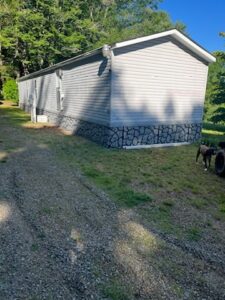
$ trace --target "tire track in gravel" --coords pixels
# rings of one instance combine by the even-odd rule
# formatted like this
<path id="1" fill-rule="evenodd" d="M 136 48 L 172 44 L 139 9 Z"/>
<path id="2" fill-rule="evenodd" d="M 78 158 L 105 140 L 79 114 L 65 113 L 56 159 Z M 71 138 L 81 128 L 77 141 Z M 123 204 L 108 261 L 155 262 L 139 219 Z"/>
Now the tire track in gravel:
<path id="1" fill-rule="evenodd" d="M 42 254 L 44 252 L 51 262 L 50 265 L 54 267 L 54 271 L 61 275 L 60 284 L 64 284 L 71 294 L 71 299 L 90 299 L 85 297 L 85 285 L 74 272 L 73 268 L 70 267 L 70 263 L 68 260 L 68 252 L 69 248 L 65 247 L 60 247 L 47 237 L 44 232 L 38 224 L 27 215 L 23 207 L 24 192 L 22 188 L 18 185 L 18 179 L 19 175 L 16 170 L 11 171 L 9 182 L 10 184 L 9 188 L 11 192 L 17 207 L 21 214 L 23 219 L 32 233 L 35 240 L 38 240 L 38 244 L 40 245 Z"/>
<path id="2" fill-rule="evenodd" d="M 70 272 L 68 272 L 68 275 L 61 271 L 63 266 L 68 265 L 68 262 L 66 256 L 66 250 L 63 254 L 62 251 L 63 250 L 49 240 L 42 239 L 40 239 L 41 246 L 43 251 L 45 251 L 50 259 L 57 264 L 57 270 L 61 275 L 63 281 L 71 293 L 75 293 L 78 299 L 85 299 L 85 287 L 81 281 L 77 278 L 71 277 Z M 206 253 L 202 253 L 202 251 L 196 251 L 196 249 L 167 236 L 156 230 L 152 228 L 148 229 L 158 238 L 173 248 L 179 249 L 183 252 L 191 255 L 195 258 L 202 260 L 206 264 L 213 270 L 223 276 L 225 272 L 224 273 L 223 264 L 221 267 L 220 262 L 211 259 Z M 26 216 L 26 212 L 24 211 L 22 206 L 23 192 L 19 185 L 17 184 L 17 180 L 18 174 L 14 171 L 12 174 L 13 197 L 18 205 L 21 212 L 29 227 L 31 227 L 36 236 L 44 236 L 43 231 L 31 219 Z M 86 180 L 82 175 L 76 174 L 75 176 L 81 185 L 93 194 L 102 201 L 106 201 L 105 194 L 99 191 L 93 186 L 89 183 Z M 137 221 L 140 217 L 133 211 L 128 218 L 132 221 L 133 220 Z M 220 299 L 220 292 L 216 293 L 214 290 L 214 299 Z M 93 220 L 82 214 L 82 218 L 86 218 L 87 223 L 89 223 Z M 210 290 L 207 286 L 204 287 L 204 292 L 208 291 L 209 294 Z M 105 250 L 103 245 L 102 251 Z M 140 219 L 140 223 L 144 221 Z M 76 211 L 80 214 L 79 210 Z"/>
<path id="3" fill-rule="evenodd" d="M 23 208 L 23 204 L 24 194 L 23 190 L 17 183 L 18 173 L 14 170 L 10 173 L 9 184 L 9 188 L 15 203 L 24 221 L 31 232 L 35 241 L 36 239 L 41 247 L 41 252 L 46 254 L 44 256 L 48 257 L 52 261 L 50 264 L 52 267 L 54 264 L 54 272 L 60 273 L 60 284 L 66 286 L 71 295 L 71 299 L 83 299 L 83 290 L 82 283 L 77 279 L 75 280 L 70 278 L 61 272 L 62 266 L 68 263 L 65 258 L 66 256 L 62 254 L 62 249 L 52 243 L 49 239 L 47 240 L 44 232 L 38 225 L 35 221 L 28 217 L 26 213 Z M 70 283 L 73 282 L 73 284 Z"/>
<path id="4" fill-rule="evenodd" d="M 202 261 L 206 264 L 213 270 L 222 276 L 225 276 L 225 262 L 219 259 L 215 259 L 201 249 L 197 249 L 191 246 L 172 237 L 162 233 L 154 228 L 148 228 L 156 237 L 172 247 L 179 249 L 183 252 L 192 255 L 193 257 Z M 77 171 L 73 171 L 78 182 L 86 189 L 96 197 L 105 202 L 107 197 L 105 193 L 100 191 L 91 184 L 81 175 Z M 48 247 L 44 242 L 42 246 L 45 250 L 50 252 L 50 257 L 54 258 L 58 263 L 59 265 L 68 263 L 67 262 L 63 255 L 60 255 L 61 249 L 59 248 L 48 240 Z M 14 172 L 12 178 L 14 178 L 14 187 L 16 192 L 14 197 L 17 198 L 19 204 L 21 201 L 23 192 L 20 189 L 16 182 L 16 172 Z M 37 225 L 28 218 L 26 216 L 25 212 L 22 212 L 24 217 L 29 225 L 33 228 L 37 235 L 43 235 L 43 233 Z M 73 280 L 68 279 L 62 273 L 62 277 L 63 277 L 68 288 L 71 289 L 72 284 Z M 76 280 L 79 294 L 79 297 L 82 297 L 82 292 L 84 289 L 81 282 L 80 285 L 78 280 Z M 130 216 L 130 220 L 134 220 L 136 221 L 141 218 L 133 211 Z M 82 218 L 86 218 L 87 223 L 92 223 L 92 220 L 83 214 L 82 213 Z M 20 211 L 24 210 L 20 204 Z M 149 227 L 147 223 L 145 228 Z M 81 213 L 77 209 L 78 214 Z M 139 222 L 143 224 L 143 220 Z M 92 224 L 93 228 L 96 224 Z M 20 195 L 19 197 L 15 195 Z M 59 266 L 59 271 L 61 268 Z M 205 286 L 205 290 L 207 289 Z M 219 293 L 217 296 L 219 297 Z"/>

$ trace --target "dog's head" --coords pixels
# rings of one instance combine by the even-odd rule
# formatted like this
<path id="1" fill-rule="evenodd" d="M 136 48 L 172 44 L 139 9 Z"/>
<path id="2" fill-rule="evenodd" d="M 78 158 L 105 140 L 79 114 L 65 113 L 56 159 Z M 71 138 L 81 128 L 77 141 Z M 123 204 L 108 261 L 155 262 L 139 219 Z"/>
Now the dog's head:
<path id="1" fill-rule="evenodd" d="M 208 151 L 209 151 L 211 155 L 216 155 L 217 151 L 217 148 L 215 147 L 210 147 Z"/>

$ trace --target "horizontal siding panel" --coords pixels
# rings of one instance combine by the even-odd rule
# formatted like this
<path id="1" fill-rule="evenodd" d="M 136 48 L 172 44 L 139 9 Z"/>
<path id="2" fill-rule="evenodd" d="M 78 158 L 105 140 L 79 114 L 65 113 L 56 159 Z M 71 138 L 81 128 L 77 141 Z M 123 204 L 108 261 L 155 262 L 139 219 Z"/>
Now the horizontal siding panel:
<path id="1" fill-rule="evenodd" d="M 19 99 L 20 103 L 22 103 L 26 104 L 27 100 L 27 82 L 19 82 L 18 85 L 19 95 Z"/>
<path id="2" fill-rule="evenodd" d="M 178 80 L 171 82 L 168 79 L 167 81 L 160 79 L 162 80 L 150 80 L 152 81 L 138 80 L 134 78 L 136 77 L 128 77 L 127 80 L 131 81 L 135 81 L 132 87 L 135 88 L 135 87 L 139 88 L 140 92 L 141 92 L 140 88 L 143 88 L 143 90 L 151 90 L 157 92 L 155 88 L 155 87 L 163 84 L 164 89 L 168 88 L 170 90 L 174 90 L 175 87 L 183 85 L 186 89 L 190 88 L 194 90 L 191 91 L 200 90 L 199 86 L 200 86 L 205 83 L 205 80 L 197 81 L 193 82 L 193 78 L 189 80 Z M 128 83 L 124 80 L 120 80 L 119 82 L 115 83 L 114 87 L 119 87 L 124 88 L 127 84 Z M 120 94 L 120 90 L 116 90 L 115 92 L 119 92 Z"/>
<path id="3" fill-rule="evenodd" d="M 208 66 L 201 59 L 187 49 L 171 38 L 167 37 L 156 41 L 149 41 L 145 43 L 133 45 L 123 48 L 114 50 L 113 65 L 112 100 L 111 125 L 116 126 L 130 124 L 134 125 L 163 123 L 167 124 L 196 121 L 201 122 L 202 117 Z"/>
<path id="4" fill-rule="evenodd" d="M 37 78 L 37 106 L 38 108 L 54 112 L 57 112 L 56 90 L 56 77 L 55 72 L 51 72 L 53 73 L 47 74 L 45 75 Z"/>
<path id="5" fill-rule="evenodd" d="M 65 114 L 69 114 L 74 117 L 86 120 L 108 125 L 110 118 L 109 112 L 110 104 L 110 91 L 111 87 L 110 80 L 110 61 L 102 60 L 103 59 L 98 59 L 85 65 L 68 69 L 63 69 L 63 75 L 62 84 L 64 96 L 64 108 Z"/>
<path id="6" fill-rule="evenodd" d="M 129 71 L 129 74 L 135 74 L 137 73 L 137 69 L 134 68 L 142 68 L 143 72 L 157 72 L 159 67 L 163 67 L 166 65 L 164 64 L 160 64 L 159 62 L 158 66 L 152 66 L 152 67 L 144 65 L 139 64 L 136 60 L 135 62 L 132 62 L 134 69 L 130 70 L 129 69 L 129 64 L 120 64 L 120 72 L 118 72 L 118 74 L 115 73 L 115 75 L 121 76 L 122 75 Z M 165 76 L 172 73 L 169 72 L 169 66 L 171 69 L 172 67 L 175 74 L 177 73 L 175 72 L 180 72 L 180 67 L 184 66 L 182 64 L 175 66 L 166 63 L 168 69 L 164 70 L 166 72 L 161 75 L 161 76 Z M 189 65 L 190 66 L 185 67 L 185 75 L 187 76 L 193 74 L 193 69 L 200 72 L 205 68 L 197 68 L 193 66 Z M 116 72 L 116 70 L 114 71 Z"/>
<path id="7" fill-rule="evenodd" d="M 110 81 L 110 60 L 102 59 L 102 55 L 96 55 L 80 61 L 72 63 L 63 67 L 62 68 L 62 93 L 64 94 L 63 109 L 62 114 L 70 117 L 102 124 L 109 124 L 110 116 L 109 117 L 111 82 Z M 45 110 L 49 112 L 59 112 L 59 106 L 57 109 L 57 100 L 56 87 L 58 86 L 56 72 L 52 70 L 51 72 L 35 78 L 20 82 L 19 85 L 20 101 L 24 103 L 25 101 L 29 104 L 33 103 L 35 92 L 35 82 L 36 80 L 37 92 L 37 107 Z"/>

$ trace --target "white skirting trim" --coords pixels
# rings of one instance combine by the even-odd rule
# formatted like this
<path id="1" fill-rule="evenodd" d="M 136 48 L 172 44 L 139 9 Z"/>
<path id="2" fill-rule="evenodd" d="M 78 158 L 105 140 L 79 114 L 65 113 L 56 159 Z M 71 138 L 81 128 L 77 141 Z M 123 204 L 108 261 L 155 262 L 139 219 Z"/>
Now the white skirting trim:
<path id="1" fill-rule="evenodd" d="M 128 146 L 123 146 L 123 148 L 128 150 L 137 149 L 141 149 L 154 148 L 163 147 L 180 146 L 192 144 L 189 142 L 181 142 L 179 143 L 173 143 L 157 144 L 144 145 Z"/>

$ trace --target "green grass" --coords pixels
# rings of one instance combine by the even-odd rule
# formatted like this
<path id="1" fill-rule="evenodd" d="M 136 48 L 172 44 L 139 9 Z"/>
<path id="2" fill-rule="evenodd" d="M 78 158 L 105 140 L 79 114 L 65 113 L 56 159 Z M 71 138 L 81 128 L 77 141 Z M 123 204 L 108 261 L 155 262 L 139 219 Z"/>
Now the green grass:
<path id="1" fill-rule="evenodd" d="M 216 145 L 221 141 L 225 141 L 225 126 L 223 125 L 208 123 L 203 123 L 202 140 L 207 143 L 209 144 Z"/>
<path id="2" fill-rule="evenodd" d="M 225 214 L 225 203 L 221 203 L 220 205 L 219 203 L 219 210 L 220 212 Z"/>
<path id="3" fill-rule="evenodd" d="M 126 287 L 122 286 L 120 282 L 116 280 L 113 280 L 103 288 L 103 293 L 105 297 L 107 297 L 112 300 L 130 300 L 131 298 L 131 297 L 128 292 Z"/>
<path id="4" fill-rule="evenodd" d="M 191 199 L 190 203 L 191 203 L 192 206 L 198 209 L 201 209 L 207 206 L 207 201 L 203 199 L 199 198 L 201 199 L 196 198 L 198 199 L 193 198 L 195 199 Z"/>
<path id="5" fill-rule="evenodd" d="M 187 232 L 187 236 L 189 240 L 194 241 L 199 241 L 201 238 L 201 232 L 199 228 L 195 227 L 192 227 L 188 229 Z"/>
<path id="6" fill-rule="evenodd" d="M 203 125 L 203 129 L 210 130 L 216 132 L 220 132 L 224 134 L 225 132 L 225 125 L 220 124 L 216 124 L 204 122 Z"/>
<path id="7" fill-rule="evenodd" d="M 30 121 L 30 116 L 26 113 L 22 111 L 16 107 L 6 107 L 2 108 L 2 106 L 0 112 L 1 121 L 1 125 L 8 124 L 13 125 L 11 126 L 16 126 L 24 124 L 29 121 Z"/>
<path id="8" fill-rule="evenodd" d="M 31 251 L 35 252 L 38 251 L 39 248 L 37 244 L 32 244 L 31 247 Z"/>
<path id="9" fill-rule="evenodd" d="M 117 200 L 118 204 L 122 205 L 123 206 L 132 207 L 138 204 L 143 202 L 147 202 L 152 200 L 150 196 L 144 193 L 138 192 L 126 187 L 124 184 L 126 181 L 129 182 L 127 178 L 123 178 L 121 182 L 118 182 L 117 179 L 102 172 L 95 169 L 89 168 L 85 168 L 84 166 L 84 174 L 89 178 L 93 180 L 95 184 L 102 188 L 106 190 Z"/>
<path id="10" fill-rule="evenodd" d="M 156 204 L 149 207 L 148 208 L 144 207 L 140 212 L 143 217 L 150 222 L 156 224 L 157 227 L 162 231 L 166 233 L 173 233 L 177 235 L 178 237 L 181 233 L 181 229 L 173 222 L 172 211 L 172 206 L 174 205 L 170 205 L 163 203 L 161 204 Z"/>
<path id="11" fill-rule="evenodd" d="M 199 235 L 191 232 L 187 235 L 182 223 L 183 214 L 192 208 L 192 215 L 188 219 L 183 215 L 189 227 L 201 221 L 200 213 L 214 211 L 209 217 L 209 222 L 213 223 L 217 219 L 224 222 L 224 205 L 223 200 L 225 192 L 225 180 L 215 175 L 213 164 L 210 170 L 206 173 L 201 163 L 195 165 L 195 159 L 198 143 L 186 146 L 152 149 L 129 150 L 113 149 L 107 149 L 83 138 L 64 135 L 53 128 L 39 128 L 35 127 L 25 128 L 24 125 L 29 124 L 30 117 L 25 113 L 15 107 L 5 108 L 0 107 L 0 126 L 5 129 L 0 132 L 0 140 L 3 141 L 0 145 L 7 155 L 24 146 L 24 139 L 31 141 L 37 145 L 44 145 L 49 148 L 62 163 L 74 169 L 78 169 L 88 180 L 104 191 L 120 206 L 126 208 L 135 207 L 144 219 L 160 230 L 166 233 L 174 234 L 178 237 L 185 237 L 193 239 Z M 203 138 L 216 144 L 221 140 L 225 140 L 225 127 L 204 123 Z M 7 130 L 9 125 L 16 133 L 14 141 L 9 141 Z M 51 214 L 48 210 L 42 213 Z"/>
<path id="12" fill-rule="evenodd" d="M 52 215 L 53 211 L 51 208 L 50 208 L 44 207 L 46 208 L 42 208 L 40 212 L 42 213 L 40 214 L 48 215 Z"/>

